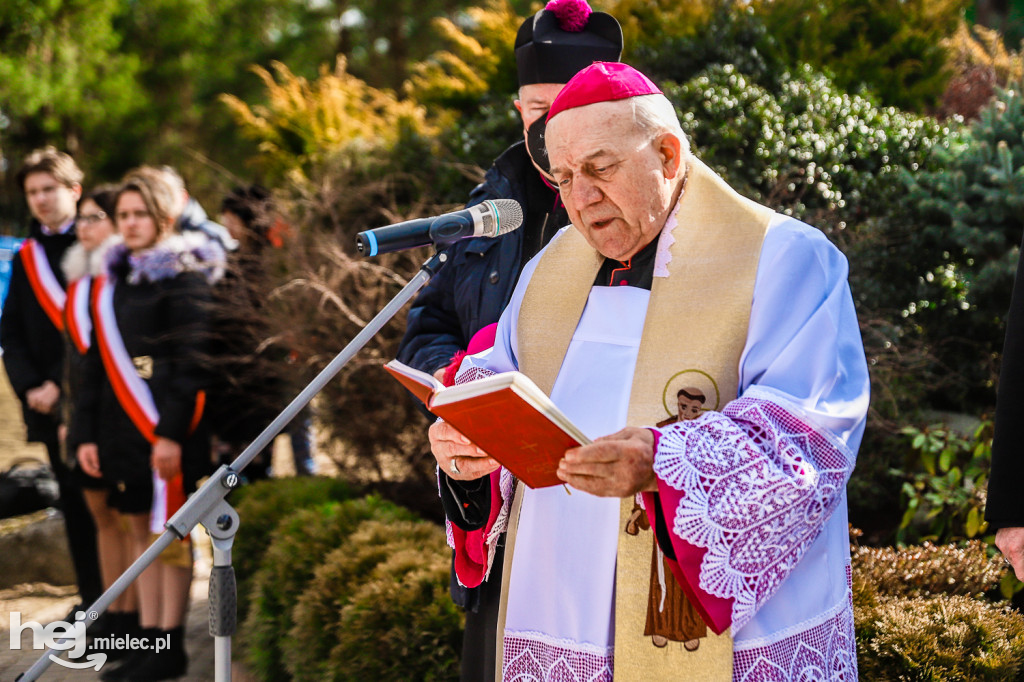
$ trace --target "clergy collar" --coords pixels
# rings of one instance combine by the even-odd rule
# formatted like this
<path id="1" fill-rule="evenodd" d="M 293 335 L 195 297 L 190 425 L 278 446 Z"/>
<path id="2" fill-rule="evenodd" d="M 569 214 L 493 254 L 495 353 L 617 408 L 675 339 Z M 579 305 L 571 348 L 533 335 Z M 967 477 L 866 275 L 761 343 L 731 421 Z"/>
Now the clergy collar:
<path id="1" fill-rule="evenodd" d="M 629 260 L 621 261 L 610 258 L 605 259 L 594 282 L 594 286 L 630 286 L 650 290 L 652 285 L 656 257 L 658 250 L 659 234 Z"/>

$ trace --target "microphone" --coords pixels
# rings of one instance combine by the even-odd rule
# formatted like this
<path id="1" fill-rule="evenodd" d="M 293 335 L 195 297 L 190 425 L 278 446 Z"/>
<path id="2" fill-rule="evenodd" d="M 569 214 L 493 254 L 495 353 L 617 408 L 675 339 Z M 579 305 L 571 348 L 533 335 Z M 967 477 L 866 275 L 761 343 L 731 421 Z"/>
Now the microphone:
<path id="1" fill-rule="evenodd" d="M 523 221 L 523 212 L 519 203 L 510 199 L 486 200 L 472 207 L 435 217 L 410 220 L 392 225 L 360 232 L 356 237 L 357 251 L 364 256 L 371 256 L 433 244 L 446 246 L 460 239 L 471 237 L 496 237 L 519 228 Z"/>

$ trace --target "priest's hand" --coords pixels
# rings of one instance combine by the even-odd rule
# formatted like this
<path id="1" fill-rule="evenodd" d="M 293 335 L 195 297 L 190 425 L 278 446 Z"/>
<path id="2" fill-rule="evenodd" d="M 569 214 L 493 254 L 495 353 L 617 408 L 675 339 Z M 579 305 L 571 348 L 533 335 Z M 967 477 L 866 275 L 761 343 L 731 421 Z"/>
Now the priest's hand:
<path id="1" fill-rule="evenodd" d="M 499 468 L 499 464 L 448 423 L 438 419 L 430 428 L 428 432 L 432 451 L 440 469 L 451 478 L 457 480 L 474 480 L 487 475 Z"/>
<path id="2" fill-rule="evenodd" d="M 1018 580 L 1024 580 L 1024 527 L 1008 527 L 999 529 L 996 534 L 995 543 L 1004 556 L 1006 561 L 1012 566 Z"/>
<path id="3" fill-rule="evenodd" d="M 640 491 L 657 491 L 657 479 L 653 469 L 654 453 L 654 435 L 646 428 L 628 427 L 618 432 L 595 440 L 592 444 L 567 450 L 558 468 L 558 476 L 568 484 L 579 490 L 603 497 L 629 497 Z"/>

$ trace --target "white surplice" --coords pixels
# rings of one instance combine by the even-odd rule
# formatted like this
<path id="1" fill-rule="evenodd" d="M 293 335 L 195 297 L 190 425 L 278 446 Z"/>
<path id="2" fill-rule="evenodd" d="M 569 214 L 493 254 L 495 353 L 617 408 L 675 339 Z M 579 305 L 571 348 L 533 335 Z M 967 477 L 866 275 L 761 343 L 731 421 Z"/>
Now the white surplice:
<path id="1" fill-rule="evenodd" d="M 708 550 L 700 575 L 701 588 L 716 596 L 734 599 L 732 622 L 735 680 L 837 679 L 857 679 L 849 580 L 849 552 L 845 488 L 864 429 L 870 384 L 848 280 L 848 261 L 817 229 L 777 214 L 766 232 L 756 277 L 748 333 L 739 368 L 739 397 L 719 412 L 664 427 L 654 464 L 661 483 L 682 490 L 686 480 L 716 457 L 744 457 L 744 472 L 757 471 L 765 490 L 723 476 L 719 487 L 738 486 L 763 513 L 756 526 L 725 533 L 708 520 L 722 517 L 722 510 L 698 494 L 676 509 L 664 509 L 670 529 L 688 542 Z M 525 491 L 509 580 L 503 671 L 506 680 L 608 680 L 614 668 L 614 582 L 620 501 L 555 487 Z M 592 439 L 625 427 L 630 392 L 650 291 L 627 286 L 593 288 L 551 393 L 552 400 Z M 512 299 L 499 321 L 495 347 L 464 361 L 460 377 L 517 369 L 517 322 L 526 287 L 540 256 L 527 263 Z M 756 540 L 781 549 L 755 569 L 727 565 L 737 540 Z M 673 219 L 662 233 L 654 276 L 665 276 Z M 741 454 L 721 452 L 723 440 L 743 442 Z M 793 447 L 801 450 L 799 476 L 790 472 Z M 692 444 L 711 443 L 707 462 Z"/>

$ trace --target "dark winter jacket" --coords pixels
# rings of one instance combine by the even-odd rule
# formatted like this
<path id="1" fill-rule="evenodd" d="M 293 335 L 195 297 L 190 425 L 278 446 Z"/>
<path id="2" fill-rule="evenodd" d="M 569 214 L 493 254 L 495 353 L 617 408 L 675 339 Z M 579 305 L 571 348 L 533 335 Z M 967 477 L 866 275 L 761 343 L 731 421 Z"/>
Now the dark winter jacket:
<path id="1" fill-rule="evenodd" d="M 1024 405 L 1024 255 L 1018 262 L 1006 327 L 998 389 L 994 437 L 992 445 L 992 459 L 985 516 L 992 532 L 1005 527 L 1024 527 L 1024 499 L 1019 492 L 1024 481 L 1024 457 L 1021 452 L 1021 445 L 1024 440 L 1024 421 L 1020 418 Z"/>
<path id="2" fill-rule="evenodd" d="M 10 285 L 0 318 L 0 345 L 3 349 L 4 365 L 13 388 L 21 401 L 28 441 L 55 442 L 61 411 L 59 405 L 50 416 L 30 409 L 26 402 L 26 392 L 50 380 L 60 387 L 63 378 L 64 344 L 62 332 L 55 326 L 38 301 L 30 284 L 21 257 L 16 257 L 13 263 Z M 61 287 L 67 287 L 60 265 L 63 255 L 76 241 L 74 227 L 62 234 L 44 235 L 38 223 L 33 223 L 30 234 L 43 248 L 51 268 Z"/>
<path id="3" fill-rule="evenodd" d="M 525 263 L 543 247 L 558 230 L 568 224 L 568 217 L 555 191 L 546 185 L 527 154 L 524 142 L 519 142 L 506 150 L 488 171 L 482 184 L 472 191 L 468 207 L 490 199 L 506 198 L 518 201 L 523 208 L 524 222 L 520 228 L 497 238 L 479 238 L 463 240 L 448 248 L 449 261 L 418 295 L 409 312 L 406 332 L 399 348 L 398 357 L 402 362 L 431 373 L 448 364 L 456 352 L 465 349 L 472 336 L 481 328 L 496 321 L 510 300 L 518 277 Z"/>
<path id="4" fill-rule="evenodd" d="M 160 417 L 154 433 L 181 444 L 186 486 L 190 486 L 210 468 L 209 442 L 204 425 L 194 431 L 190 429 L 196 410 L 197 393 L 209 389 L 209 373 L 201 360 L 210 341 L 208 319 L 212 284 L 223 275 L 224 253 L 220 245 L 197 233 L 168 237 L 147 251 L 132 256 L 124 245 L 115 246 L 108 255 L 107 274 L 115 284 L 113 300 L 114 315 L 126 349 L 151 392 Z M 104 478 L 113 483 L 149 477 L 151 444 L 134 425 L 115 395 L 100 356 L 94 323 L 91 346 L 87 354 L 74 404 L 68 440 L 69 452 L 75 452 L 81 443 L 97 443 Z"/>

